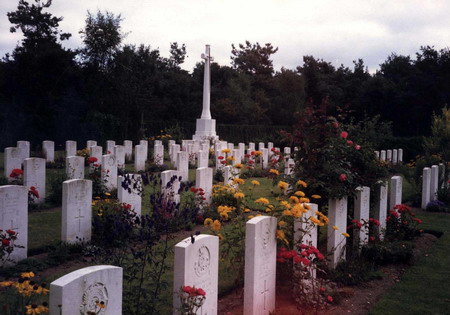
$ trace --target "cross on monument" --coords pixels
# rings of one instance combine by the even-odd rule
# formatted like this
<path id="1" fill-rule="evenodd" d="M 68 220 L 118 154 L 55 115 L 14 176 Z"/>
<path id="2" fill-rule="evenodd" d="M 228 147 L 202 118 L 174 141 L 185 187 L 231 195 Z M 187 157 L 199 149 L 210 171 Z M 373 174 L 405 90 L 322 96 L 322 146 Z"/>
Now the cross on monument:
<path id="1" fill-rule="evenodd" d="M 264 290 L 260 293 L 264 295 L 264 310 L 266 310 L 266 293 L 270 291 L 269 290 L 266 286 L 266 280 L 264 280 Z"/>
<path id="2" fill-rule="evenodd" d="M 78 213 L 79 211 L 78 217 L 76 217 L 74 218 L 79 220 L 79 232 L 81 232 L 81 219 L 85 217 L 86 216 L 81 216 L 81 210 L 82 209 L 78 208 Z"/>
<path id="3" fill-rule="evenodd" d="M 210 62 L 214 60 L 212 56 L 211 58 L 210 51 L 210 45 L 206 45 L 205 54 L 201 53 L 201 58 L 205 60 L 204 70 L 204 74 L 203 97 L 203 108 L 202 112 L 201 119 L 211 119 L 210 106 Z"/>

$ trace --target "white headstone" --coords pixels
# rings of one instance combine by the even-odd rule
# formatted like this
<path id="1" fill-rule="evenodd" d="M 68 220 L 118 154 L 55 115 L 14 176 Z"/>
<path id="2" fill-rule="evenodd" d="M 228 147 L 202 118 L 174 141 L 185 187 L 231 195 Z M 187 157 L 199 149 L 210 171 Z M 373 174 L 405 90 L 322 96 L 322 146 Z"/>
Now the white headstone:
<path id="1" fill-rule="evenodd" d="M 329 211 L 328 216 L 329 220 L 328 227 L 327 252 L 332 254 L 329 255 L 330 261 L 329 263 L 331 268 L 335 268 L 340 261 L 345 259 L 346 237 L 341 233 L 346 233 L 347 221 L 347 197 L 340 199 L 329 199 Z M 334 231 L 333 226 L 337 226 L 338 230 Z"/>
<path id="2" fill-rule="evenodd" d="M 265 148 L 265 143 L 263 142 L 259 142 L 258 145 L 258 151 L 263 151 L 261 150 Z"/>
<path id="3" fill-rule="evenodd" d="M 398 151 L 397 149 L 393 149 L 392 154 L 392 162 L 394 165 L 398 164 Z"/>
<path id="4" fill-rule="evenodd" d="M 172 151 L 171 158 L 172 164 L 175 166 L 173 167 L 177 167 L 178 152 L 182 151 L 181 150 L 181 146 L 178 144 L 176 144 L 172 146 Z"/>
<path id="5" fill-rule="evenodd" d="M 148 141 L 146 140 L 140 140 L 140 143 L 139 144 L 144 147 L 144 156 L 145 160 L 144 160 L 146 163 L 148 156 Z"/>
<path id="6" fill-rule="evenodd" d="M 161 173 L 161 191 L 165 199 L 168 200 L 178 203 L 180 202 L 180 196 L 179 192 L 180 184 L 180 180 L 179 172 L 174 170 L 167 170 L 162 172 Z"/>
<path id="7" fill-rule="evenodd" d="M 19 246 L 23 246 L 23 248 L 15 248 L 9 257 L 14 263 L 27 258 L 28 232 L 28 191 L 25 186 L 13 185 L 0 186 L 0 226 L 2 230 L 11 230 L 17 233 L 17 239 L 14 244 Z"/>
<path id="8" fill-rule="evenodd" d="M 209 161 L 209 151 L 205 150 L 200 150 L 197 154 L 198 167 L 208 167 Z"/>
<path id="9" fill-rule="evenodd" d="M 125 147 L 122 145 L 116 145 L 114 148 L 114 152 L 112 153 L 116 156 L 117 162 L 117 166 L 118 168 L 123 170 L 125 167 L 125 155 L 126 157 L 125 151 Z"/>
<path id="10" fill-rule="evenodd" d="M 145 147 L 141 145 L 137 145 L 135 146 L 134 159 L 134 170 L 137 172 L 146 170 L 145 169 L 146 157 L 145 153 L 146 155 Z"/>
<path id="11" fill-rule="evenodd" d="M 387 150 L 386 159 L 388 162 L 392 163 L 392 150 Z"/>
<path id="12" fill-rule="evenodd" d="M 20 148 L 14 147 L 7 147 L 4 151 L 4 174 L 6 178 L 10 181 L 14 178 L 9 177 L 11 173 L 14 169 L 21 169 L 22 161 L 23 161 L 22 157 L 23 155 Z"/>
<path id="13" fill-rule="evenodd" d="M 390 210 L 393 210 L 395 205 L 403 204 L 402 203 L 402 177 L 400 176 L 394 176 L 391 178 L 390 193 L 390 201 L 389 206 L 390 204 Z"/>
<path id="14" fill-rule="evenodd" d="M 155 144 L 154 147 L 154 163 L 157 165 L 163 165 L 164 163 L 164 146 L 161 144 Z"/>
<path id="15" fill-rule="evenodd" d="M 285 165 L 285 175 L 290 176 L 292 175 L 293 169 L 295 165 L 295 163 L 293 159 L 292 158 L 288 158 L 290 159 L 286 160 Z"/>
<path id="16" fill-rule="evenodd" d="M 274 146 L 273 142 L 268 142 L 267 148 L 269 151 L 269 157 L 273 154 L 272 151 L 272 150 Z"/>
<path id="17" fill-rule="evenodd" d="M 437 200 L 437 194 L 439 183 L 439 167 L 438 165 L 434 165 L 431 167 L 431 171 L 430 190 L 430 201 Z"/>
<path id="18" fill-rule="evenodd" d="M 17 141 L 17 147 L 21 149 L 21 164 L 22 164 L 24 159 L 30 157 L 30 146 L 31 146 L 29 141 Z"/>
<path id="19" fill-rule="evenodd" d="M 386 161 L 386 152 L 385 150 L 381 150 L 380 155 L 380 160 L 382 161 Z"/>
<path id="20" fill-rule="evenodd" d="M 276 257 L 277 245 L 276 238 L 277 220 L 275 217 L 261 216 L 250 219 L 246 224 L 245 251 L 245 267 L 244 290 L 244 314 L 249 315 L 268 315 L 275 311 L 276 269 Z"/>
<path id="21" fill-rule="evenodd" d="M 36 203 L 42 203 L 45 201 L 46 191 L 46 160 L 42 158 L 28 158 L 24 160 L 24 185 L 29 189 L 34 186 L 37 191 L 40 198 L 34 198 Z"/>
<path id="22" fill-rule="evenodd" d="M 357 190 L 354 202 L 354 219 L 359 221 L 364 224 L 362 228 L 358 229 L 355 229 L 354 234 L 354 241 L 357 246 L 363 246 L 368 243 L 369 235 L 369 228 L 368 224 L 369 220 L 370 204 L 370 188 L 366 186 L 358 187 Z"/>
<path id="23" fill-rule="evenodd" d="M 102 162 L 101 179 L 105 185 L 106 189 L 110 191 L 116 188 L 117 188 L 117 162 L 116 158 L 114 154 L 108 154 L 102 156 Z"/>
<path id="24" fill-rule="evenodd" d="M 90 149 L 90 157 L 95 157 L 97 160 L 98 161 L 93 164 L 96 164 L 101 165 L 102 163 L 102 147 L 100 146 L 91 146 Z"/>
<path id="25" fill-rule="evenodd" d="M 426 209 L 427 204 L 430 202 L 431 192 L 431 169 L 427 167 L 423 169 L 422 182 L 422 200 L 421 205 L 422 209 Z"/>
<path id="26" fill-rule="evenodd" d="M 69 180 L 70 179 L 84 179 L 85 171 L 85 158 L 81 156 L 69 156 L 67 157 L 66 158 L 66 174 Z"/>
<path id="27" fill-rule="evenodd" d="M 181 151 L 177 153 L 177 166 L 178 174 L 182 177 L 181 181 L 185 182 L 189 180 L 189 155 L 186 151 Z"/>
<path id="28" fill-rule="evenodd" d="M 55 146 L 54 141 L 51 141 L 47 140 L 42 142 L 42 147 L 43 153 L 46 159 L 46 162 L 54 162 L 55 152 Z"/>
<path id="29" fill-rule="evenodd" d="M 291 148 L 289 147 L 284 147 L 284 155 L 286 160 L 290 158 L 291 156 Z"/>
<path id="30" fill-rule="evenodd" d="M 189 237 L 175 245 L 174 256 L 174 291 L 173 300 L 174 314 L 181 314 L 176 310 L 180 308 L 180 299 L 178 294 L 183 286 L 188 286 L 202 289 L 206 292 L 204 302 L 201 308 L 197 314 L 207 314 L 216 315 L 218 312 L 218 306 L 217 302 L 218 296 L 218 273 L 219 251 L 219 240 L 217 236 L 207 235 L 202 234 L 195 237 L 193 244 L 190 237 Z"/>
<path id="31" fill-rule="evenodd" d="M 97 141 L 93 140 L 87 140 L 86 148 L 89 149 L 93 146 L 97 146 Z"/>
<path id="32" fill-rule="evenodd" d="M 92 181 L 88 180 L 74 179 L 63 182 L 62 218 L 62 227 L 61 240 L 72 243 L 84 241 L 90 241 L 91 237 L 92 204 Z"/>
<path id="33" fill-rule="evenodd" d="M 72 140 L 67 140 L 65 143 L 65 151 L 66 157 L 72 156 L 76 156 L 77 150 L 77 142 Z"/>
<path id="34" fill-rule="evenodd" d="M 168 143 L 169 156 L 171 156 L 172 152 L 172 146 L 176 144 L 175 140 L 169 140 Z"/>
<path id="35" fill-rule="evenodd" d="M 386 228 L 386 224 L 388 201 L 388 182 L 386 181 L 387 182 L 382 182 L 377 193 L 377 201 L 375 205 L 374 212 L 374 219 L 378 220 L 381 226 L 375 227 L 376 232 L 380 238 L 381 239 L 383 239 L 383 236 L 382 231 Z"/>
<path id="36" fill-rule="evenodd" d="M 238 147 L 240 151 L 240 155 L 242 159 L 243 158 L 245 154 L 245 143 L 240 143 L 239 142 Z"/>
<path id="37" fill-rule="evenodd" d="M 106 143 L 106 153 L 104 154 L 114 154 L 114 148 L 116 144 L 116 142 L 112 140 L 107 140 Z"/>
<path id="38" fill-rule="evenodd" d="M 130 204 L 136 213 L 137 215 L 141 215 L 142 207 L 142 198 L 141 196 L 143 187 L 142 178 L 140 174 L 126 174 L 123 176 L 118 176 L 118 190 L 117 192 L 119 201 L 122 203 Z"/>
<path id="39" fill-rule="evenodd" d="M 202 168 L 197 168 L 196 173 L 196 183 L 195 187 L 198 188 L 202 188 L 205 194 L 204 196 L 206 205 L 211 203 L 212 192 L 213 176 L 213 168 L 204 167 Z"/>
<path id="40" fill-rule="evenodd" d="M 83 314 L 122 315 L 122 295 L 123 269 L 120 267 L 105 265 L 98 265 L 77 270 L 57 279 L 50 284 L 50 304 L 49 302 L 50 315 L 73 314 Z M 104 308 L 98 306 L 103 302 Z"/>
<path id="41" fill-rule="evenodd" d="M 401 164 L 402 164 L 403 160 L 403 149 L 398 149 L 398 163 Z"/>
<path id="42" fill-rule="evenodd" d="M 375 156 L 378 161 L 380 158 L 380 151 L 373 151 L 375 152 Z"/>
<path id="43" fill-rule="evenodd" d="M 234 175 L 232 173 L 232 166 L 228 165 L 228 166 L 223 167 L 223 171 L 224 185 L 232 185 L 232 181 L 234 177 Z"/>
<path id="44" fill-rule="evenodd" d="M 242 162 L 242 158 L 240 152 L 240 150 L 238 149 L 233 149 L 232 151 L 232 155 L 234 158 L 232 165 L 233 163 L 233 165 L 238 164 L 240 164 Z"/>
<path id="45" fill-rule="evenodd" d="M 262 151 L 262 157 L 261 155 L 262 161 L 262 167 L 263 169 L 267 169 L 269 166 L 269 149 L 263 148 Z"/>
<path id="46" fill-rule="evenodd" d="M 248 149 L 252 151 L 255 151 L 255 143 L 251 142 L 250 142 L 248 146 Z"/>
<path id="47" fill-rule="evenodd" d="M 125 147 L 125 159 L 129 161 L 131 161 L 133 152 L 133 142 L 130 140 L 124 140 L 123 146 Z"/>
<path id="48" fill-rule="evenodd" d="M 301 239 L 301 243 L 311 246 L 317 247 L 317 241 L 318 231 L 317 224 L 313 226 L 308 233 L 302 232 L 306 230 L 311 226 L 304 220 L 308 220 L 311 216 L 315 216 L 316 211 L 318 211 L 318 204 L 308 203 L 310 208 L 307 213 L 303 214 L 302 219 L 298 219 L 294 221 L 294 238 L 295 244 L 299 244 Z"/>

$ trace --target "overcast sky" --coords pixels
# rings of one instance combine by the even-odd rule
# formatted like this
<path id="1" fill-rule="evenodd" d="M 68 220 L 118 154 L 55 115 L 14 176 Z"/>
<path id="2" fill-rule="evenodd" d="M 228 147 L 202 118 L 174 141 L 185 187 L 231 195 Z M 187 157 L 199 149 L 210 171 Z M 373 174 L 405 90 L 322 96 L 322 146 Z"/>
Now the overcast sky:
<path id="1" fill-rule="evenodd" d="M 450 0 L 317 0 L 311 1 L 295 0 L 54 0 L 50 10 L 53 15 L 65 17 L 59 29 L 72 34 L 72 39 L 64 42 L 66 47 L 75 48 L 82 46 L 78 31 L 84 27 L 87 11 L 107 10 L 115 14 L 121 14 L 124 19 L 122 26 L 123 32 L 130 32 L 124 43 L 149 45 L 153 48 L 158 48 L 163 56 L 169 56 L 170 42 L 186 43 L 188 57 L 183 67 L 190 71 L 200 59 L 205 44 L 211 44 L 211 54 L 220 65 L 230 65 L 231 44 L 243 43 L 246 39 L 252 42 L 269 43 L 280 49 L 273 57 L 275 69 L 283 67 L 290 69 L 302 64 L 302 56 L 309 55 L 329 61 L 336 66 L 342 64 L 352 68 L 352 61 L 362 57 L 372 73 L 393 52 L 414 57 L 420 46 L 429 45 L 439 49 L 450 47 Z M 0 0 L 0 55 L 11 52 L 21 38 L 21 34 L 9 34 L 10 24 L 5 13 L 17 9 L 18 0 Z"/>

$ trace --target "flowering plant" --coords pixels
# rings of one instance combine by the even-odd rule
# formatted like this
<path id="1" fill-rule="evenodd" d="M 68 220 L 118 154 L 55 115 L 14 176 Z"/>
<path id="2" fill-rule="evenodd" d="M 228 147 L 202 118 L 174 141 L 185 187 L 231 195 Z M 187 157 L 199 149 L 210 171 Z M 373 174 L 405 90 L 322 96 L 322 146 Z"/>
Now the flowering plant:
<path id="1" fill-rule="evenodd" d="M 411 240 L 420 234 L 421 229 L 419 231 L 418 226 L 424 222 L 420 219 L 415 217 L 416 216 L 409 206 L 403 204 L 399 204 L 394 207 L 394 209 L 389 211 L 389 214 L 386 220 L 387 224 L 386 228 L 385 239 L 390 241 L 399 240 Z"/>
<path id="2" fill-rule="evenodd" d="M 9 176 L 11 180 L 10 183 L 13 184 L 18 185 L 22 185 L 23 183 L 23 170 L 17 168 L 12 170 Z"/>
<path id="3" fill-rule="evenodd" d="M 32 272 L 25 272 L 21 274 L 19 279 L 15 281 L 10 281 L 8 280 L 0 282 L 0 287 L 6 288 L 0 293 L 0 300 L 9 302 L 5 305 L 0 305 L 2 309 L 2 314 L 8 315 L 25 314 L 29 314 L 33 315 L 38 314 L 46 314 L 49 312 L 47 300 L 48 290 L 45 283 L 40 284 L 34 279 L 36 275 Z"/>
<path id="4" fill-rule="evenodd" d="M 9 257 L 15 248 L 21 248 L 24 246 L 21 246 L 14 244 L 17 239 L 17 232 L 16 232 L 12 230 L 5 230 L 7 231 L 0 230 L 0 268 L 2 268 L 7 262 L 11 261 Z"/>
<path id="5" fill-rule="evenodd" d="M 181 315 L 196 315 L 198 310 L 201 308 L 206 298 L 206 294 L 204 290 L 200 288 L 197 288 L 189 286 L 183 286 L 180 290 L 179 294 L 181 305 L 180 309 Z"/>

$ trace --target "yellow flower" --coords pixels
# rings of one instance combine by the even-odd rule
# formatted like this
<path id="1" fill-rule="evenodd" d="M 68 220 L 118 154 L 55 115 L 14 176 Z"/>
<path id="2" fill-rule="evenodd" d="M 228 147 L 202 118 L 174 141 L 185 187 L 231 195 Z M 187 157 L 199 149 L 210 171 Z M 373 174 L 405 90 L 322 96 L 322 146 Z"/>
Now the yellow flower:
<path id="1" fill-rule="evenodd" d="M 297 185 L 302 186 L 305 188 L 308 186 L 306 182 L 302 180 L 298 180 L 297 183 Z"/>
<path id="2" fill-rule="evenodd" d="M 23 272 L 25 273 L 21 273 L 20 277 L 23 278 L 31 278 L 35 277 L 35 274 L 32 272 Z"/>
<path id="3" fill-rule="evenodd" d="M 279 175 L 279 171 L 274 169 L 270 169 L 269 172 L 270 173 L 272 174 Z"/>
<path id="4" fill-rule="evenodd" d="M 104 195 L 109 197 L 110 196 L 112 195 L 108 192 L 105 192 Z"/>
<path id="5" fill-rule="evenodd" d="M 347 233 L 342 233 L 342 235 L 348 238 L 350 235 Z"/>
<path id="6" fill-rule="evenodd" d="M 265 204 L 269 204 L 269 200 L 266 198 L 260 197 L 262 198 L 258 198 L 258 199 L 254 201 L 257 203 Z"/>
<path id="7" fill-rule="evenodd" d="M 246 213 L 251 212 L 251 210 L 247 208 L 245 208 L 244 211 Z"/>
<path id="8" fill-rule="evenodd" d="M 335 230 L 339 230 L 339 228 L 338 227 L 334 225 L 334 226 L 331 227 Z"/>
<path id="9" fill-rule="evenodd" d="M 308 210 L 312 209 L 311 208 L 310 205 L 306 204 L 303 204 L 303 207 Z"/>
<path id="10" fill-rule="evenodd" d="M 16 283 L 12 281 L 2 281 L 1 283 L 0 281 L 0 286 L 5 287 L 9 287 L 14 285 Z"/>
<path id="11" fill-rule="evenodd" d="M 310 201 L 310 199 L 305 197 L 303 197 L 298 200 L 302 203 L 309 203 Z"/>
<path id="12" fill-rule="evenodd" d="M 102 301 L 101 302 L 97 302 L 96 305 L 101 309 L 105 309 L 106 308 L 106 304 Z"/>
<path id="13" fill-rule="evenodd" d="M 223 235 L 219 233 L 218 235 L 219 239 L 219 240 L 223 240 L 224 239 Z"/>
<path id="14" fill-rule="evenodd" d="M 204 225 L 206 226 L 210 226 L 213 222 L 214 221 L 210 218 L 206 218 L 204 221 Z"/>
<path id="15" fill-rule="evenodd" d="M 29 315 L 36 315 L 41 313 L 40 308 L 39 310 L 38 305 L 34 304 L 30 305 L 26 305 L 25 308 L 26 306 L 26 314 Z"/>
<path id="16" fill-rule="evenodd" d="M 225 153 L 230 153 L 231 151 L 231 150 L 227 148 L 228 149 L 222 149 L 222 151 L 220 152 Z"/>
<path id="17" fill-rule="evenodd" d="M 234 184 L 244 184 L 245 182 L 246 181 L 240 178 L 234 178 L 233 181 Z"/>
<path id="18" fill-rule="evenodd" d="M 243 199 L 245 197 L 244 193 L 239 192 L 235 194 L 234 193 L 234 197 L 237 199 Z"/>
<path id="19" fill-rule="evenodd" d="M 323 226 L 323 223 L 315 217 L 313 216 L 312 215 L 309 219 L 310 221 L 317 225 L 322 226 Z"/>
<path id="20" fill-rule="evenodd" d="M 227 160 L 232 161 L 236 160 L 235 159 L 235 157 L 234 156 L 231 156 L 227 157 Z"/>
<path id="21" fill-rule="evenodd" d="M 281 213 L 285 216 L 292 216 L 292 212 L 289 210 L 285 210 Z"/>
<path id="22" fill-rule="evenodd" d="M 287 183 L 283 181 L 279 181 L 278 186 L 281 190 L 286 190 L 288 187 L 288 183 Z"/>
<path id="23" fill-rule="evenodd" d="M 253 215 L 249 215 L 248 218 L 249 219 L 251 219 L 255 217 Z"/>
<path id="24" fill-rule="evenodd" d="M 305 193 L 302 191 L 297 191 L 294 193 L 296 196 L 303 197 L 305 196 Z"/>
<path id="25" fill-rule="evenodd" d="M 221 212 L 220 215 L 221 218 L 226 221 L 227 220 L 229 219 L 228 213 L 226 212 Z"/>
<path id="26" fill-rule="evenodd" d="M 272 209 L 268 207 L 265 209 L 266 214 L 267 213 L 268 213 L 272 211 Z"/>
<path id="27" fill-rule="evenodd" d="M 290 196 L 292 197 L 289 197 L 290 202 L 295 204 L 299 203 L 299 199 L 295 196 Z"/>
<path id="28" fill-rule="evenodd" d="M 279 228 L 280 226 L 281 228 L 286 226 L 288 224 L 284 221 L 279 221 L 278 224 Z"/>
<path id="29" fill-rule="evenodd" d="M 281 205 L 287 209 L 291 209 L 291 205 L 286 201 L 282 200 L 284 201 L 280 201 L 280 205 Z"/>
<path id="30" fill-rule="evenodd" d="M 277 239 L 284 241 L 285 243 L 289 243 L 288 242 L 286 239 L 285 232 L 282 230 L 278 230 L 277 229 L 276 234 Z"/>
<path id="31" fill-rule="evenodd" d="M 234 167 L 238 169 L 242 169 L 243 168 L 243 164 L 239 163 L 235 164 Z"/>
<path id="32" fill-rule="evenodd" d="M 311 198 L 316 199 L 321 199 L 321 197 L 322 196 L 318 195 L 315 194 L 311 196 Z"/>
<path id="33" fill-rule="evenodd" d="M 220 221 L 216 220 L 215 219 L 211 226 L 211 229 L 215 231 L 220 231 L 221 227 L 221 225 Z"/>
<path id="34" fill-rule="evenodd" d="M 255 185 L 260 185 L 260 182 L 256 180 L 252 180 L 251 183 L 251 184 L 257 186 Z"/>

